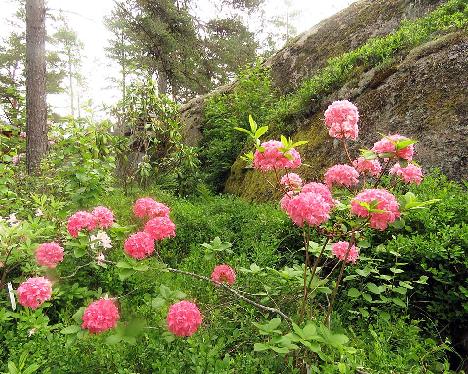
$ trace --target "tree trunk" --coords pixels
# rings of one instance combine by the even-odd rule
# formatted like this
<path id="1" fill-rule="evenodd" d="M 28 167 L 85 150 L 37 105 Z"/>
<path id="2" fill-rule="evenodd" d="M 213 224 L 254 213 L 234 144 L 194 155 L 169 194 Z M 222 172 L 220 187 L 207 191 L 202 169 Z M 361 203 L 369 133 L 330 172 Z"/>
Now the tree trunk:
<path id="1" fill-rule="evenodd" d="M 70 104 L 70 108 L 72 117 L 74 117 L 74 100 L 73 81 L 72 62 L 72 58 L 71 54 L 72 52 L 70 48 L 67 49 L 68 59 L 68 68 L 69 84 Z"/>
<path id="2" fill-rule="evenodd" d="M 27 128 L 27 135 L 26 156 L 27 170 L 29 174 L 39 172 L 40 161 L 47 149 L 47 116 L 46 93 L 46 72 L 45 49 L 45 9 L 44 0 L 26 0 L 26 106 Z"/>
<path id="3" fill-rule="evenodd" d="M 167 94 L 167 75 L 163 68 L 158 71 L 158 94 Z"/>

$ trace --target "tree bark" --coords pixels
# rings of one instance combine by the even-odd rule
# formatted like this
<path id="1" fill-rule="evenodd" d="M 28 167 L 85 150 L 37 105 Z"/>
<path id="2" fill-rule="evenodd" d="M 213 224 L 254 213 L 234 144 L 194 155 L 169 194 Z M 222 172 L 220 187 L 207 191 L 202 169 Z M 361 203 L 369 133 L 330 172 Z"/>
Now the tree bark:
<path id="1" fill-rule="evenodd" d="M 45 25 L 45 7 L 44 0 L 26 0 L 26 106 L 27 128 L 26 161 L 28 174 L 39 172 L 40 162 L 47 149 L 47 116 L 46 93 L 46 71 L 45 48 L 45 38 L 46 34 Z"/>
<path id="2" fill-rule="evenodd" d="M 167 75 L 163 67 L 158 72 L 158 93 L 161 94 L 167 94 Z"/>

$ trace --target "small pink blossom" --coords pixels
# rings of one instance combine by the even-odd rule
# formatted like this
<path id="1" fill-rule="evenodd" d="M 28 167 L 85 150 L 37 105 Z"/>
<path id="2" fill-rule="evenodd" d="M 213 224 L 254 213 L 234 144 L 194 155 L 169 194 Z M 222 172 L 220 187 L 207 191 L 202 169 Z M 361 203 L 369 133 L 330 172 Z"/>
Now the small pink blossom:
<path id="1" fill-rule="evenodd" d="M 92 212 L 92 214 L 94 217 L 96 221 L 96 226 L 99 228 L 108 228 L 112 226 L 114 221 L 114 219 L 113 212 L 109 209 L 105 207 L 101 206 L 97 206 L 99 207 L 94 208 Z"/>
<path id="2" fill-rule="evenodd" d="M 384 189 L 366 189 L 357 195 L 351 202 L 351 212 L 360 217 L 370 217 L 370 226 L 375 229 L 384 230 L 387 228 L 388 224 L 393 222 L 400 217 L 399 205 L 394 195 L 393 195 Z M 370 212 L 368 208 L 359 203 L 366 203 L 370 205 L 375 205 L 374 209 L 378 210 L 378 212 Z"/>
<path id="3" fill-rule="evenodd" d="M 22 138 L 26 138 L 27 134 L 25 133 L 27 132 L 21 131 L 19 136 Z"/>
<path id="4" fill-rule="evenodd" d="M 51 282 L 47 279 L 43 277 L 33 277 L 35 278 L 30 278 L 24 282 L 19 286 L 17 291 L 20 304 L 26 307 L 30 308 L 35 309 L 51 298 L 52 290 L 52 286 Z"/>
<path id="5" fill-rule="evenodd" d="M 19 153 L 21 154 L 15 155 L 12 157 L 12 162 L 14 165 L 18 165 L 21 160 L 22 159 L 26 156 L 25 155 L 24 153 Z"/>
<path id="6" fill-rule="evenodd" d="M 181 337 L 187 337 L 193 335 L 198 329 L 202 322 L 202 316 L 196 304 L 184 300 L 170 306 L 167 317 L 167 323 L 169 331 L 174 334 Z"/>
<path id="7" fill-rule="evenodd" d="M 359 130 L 357 124 L 359 120 L 359 114 L 356 106 L 347 100 L 334 101 L 327 109 L 325 112 L 325 123 L 329 130 L 329 136 L 340 139 L 345 138 L 355 140 L 357 139 Z"/>
<path id="8" fill-rule="evenodd" d="M 44 243 L 39 245 L 35 251 L 35 255 L 36 261 L 38 265 L 43 266 L 50 268 L 54 268 L 63 260 L 64 254 L 64 250 L 58 243 L 52 242 L 50 243 Z"/>
<path id="9" fill-rule="evenodd" d="M 301 192 L 306 193 L 310 192 L 319 194 L 332 208 L 335 204 L 335 200 L 333 198 L 329 188 L 325 184 L 321 183 L 314 182 L 310 182 L 306 184 L 302 188 Z"/>
<path id="10" fill-rule="evenodd" d="M 144 227 L 144 231 L 148 233 L 154 240 L 160 240 L 171 237 L 175 237 L 176 235 L 175 229 L 176 227 L 169 217 L 166 216 L 162 217 L 156 217 L 149 220 Z"/>
<path id="11" fill-rule="evenodd" d="M 301 165 L 301 158 L 298 152 L 293 148 L 285 153 L 284 153 L 279 150 L 285 146 L 279 141 L 271 140 L 260 144 L 264 149 L 263 153 L 256 149 L 254 156 L 253 164 L 254 168 L 263 171 L 278 170 L 286 168 L 291 169 L 295 169 Z M 285 156 L 286 153 L 291 159 Z"/>
<path id="12" fill-rule="evenodd" d="M 376 177 L 380 175 L 382 169 L 380 163 L 377 159 L 370 160 L 366 159 L 364 157 L 360 157 L 352 162 L 354 167 L 359 173 L 364 174 L 368 174 L 373 176 Z"/>
<path id="13" fill-rule="evenodd" d="M 68 220 L 67 227 L 69 234 L 73 237 L 77 237 L 79 231 L 84 230 L 91 231 L 95 229 L 97 224 L 96 219 L 91 213 L 84 211 L 78 211 L 71 216 Z"/>
<path id="14" fill-rule="evenodd" d="M 325 182 L 328 186 L 330 188 L 335 184 L 343 186 L 350 187 L 357 185 L 359 182 L 358 177 L 359 179 L 359 174 L 356 169 L 348 165 L 334 165 L 327 170 L 324 176 L 325 178 Z"/>
<path id="15" fill-rule="evenodd" d="M 236 279 L 236 275 L 234 270 L 229 266 L 225 264 L 220 264 L 222 265 L 217 265 L 214 269 L 211 275 L 211 280 L 216 284 L 220 284 L 224 282 L 230 285 L 234 284 Z"/>
<path id="16" fill-rule="evenodd" d="M 149 256 L 153 253 L 155 248 L 154 243 L 154 239 L 146 232 L 138 232 L 128 237 L 124 244 L 124 251 L 130 256 L 137 259 L 142 259 Z"/>
<path id="17" fill-rule="evenodd" d="M 50 146 L 54 145 L 56 142 L 53 140 L 49 140 L 48 143 Z"/>
<path id="18" fill-rule="evenodd" d="M 135 216 L 139 218 L 152 218 L 157 217 L 168 216 L 171 210 L 164 204 L 157 202 L 151 198 L 139 198 L 135 203 L 133 209 Z"/>
<path id="19" fill-rule="evenodd" d="M 298 174 L 294 173 L 289 173 L 284 175 L 281 179 L 280 183 L 288 188 L 292 190 L 297 190 L 301 188 L 302 186 L 302 180 Z"/>
<path id="20" fill-rule="evenodd" d="M 414 153 L 414 144 L 411 144 L 401 149 L 397 150 L 396 143 L 401 141 L 410 140 L 404 136 L 397 134 L 389 135 L 374 144 L 372 150 L 380 156 L 384 155 L 385 158 L 390 158 L 394 156 L 406 160 L 411 161 Z"/>
<path id="21" fill-rule="evenodd" d="M 287 208 L 290 201 L 295 195 L 296 194 L 292 191 L 290 191 L 285 194 L 284 195 L 280 201 L 280 206 L 283 211 L 287 212 Z"/>
<path id="22" fill-rule="evenodd" d="M 341 242 L 334 243 L 332 246 L 332 253 L 340 260 L 344 261 L 346 257 L 346 262 L 356 263 L 356 262 L 359 257 L 359 250 L 353 245 L 349 248 L 350 243 L 349 243 L 345 241 L 339 241 Z M 346 256 L 347 252 L 349 254 Z"/>
<path id="23" fill-rule="evenodd" d="M 85 310 L 82 318 L 83 322 L 82 324 L 82 328 L 87 329 L 92 333 L 100 333 L 113 328 L 117 325 L 117 322 L 120 318 L 118 309 L 113 300 L 104 298 L 98 299 L 100 300 L 95 301 L 88 306 Z"/>
<path id="24" fill-rule="evenodd" d="M 423 178 L 423 174 L 421 168 L 413 164 L 408 164 L 406 167 L 402 168 L 398 162 L 390 169 L 389 173 L 397 176 L 401 178 L 406 183 L 414 183 L 418 185 L 420 184 Z"/>
<path id="25" fill-rule="evenodd" d="M 286 212 L 295 224 L 301 227 L 306 223 L 312 226 L 317 226 L 328 220 L 331 207 L 319 193 L 306 193 L 302 192 L 291 198 L 289 202 L 285 205 Z"/>

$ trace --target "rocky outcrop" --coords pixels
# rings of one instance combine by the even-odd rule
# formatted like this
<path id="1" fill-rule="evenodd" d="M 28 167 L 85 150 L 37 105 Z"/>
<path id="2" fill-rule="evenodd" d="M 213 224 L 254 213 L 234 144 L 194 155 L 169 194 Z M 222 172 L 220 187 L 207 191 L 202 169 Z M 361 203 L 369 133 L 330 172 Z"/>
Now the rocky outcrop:
<path id="1" fill-rule="evenodd" d="M 271 68 L 271 73 L 274 85 L 280 92 L 285 93 L 294 89 L 305 79 L 324 66 L 329 58 L 340 55 L 345 52 L 350 51 L 363 44 L 370 38 L 387 34 L 395 30 L 399 25 L 402 19 L 414 19 L 422 16 L 444 1 L 440 0 L 360 0 L 340 12 L 316 25 L 306 32 L 300 35 L 264 63 Z M 196 146 L 202 137 L 203 115 L 204 104 L 209 97 L 216 93 L 229 92 L 235 83 L 223 86 L 206 95 L 195 98 L 181 107 L 181 120 L 185 124 L 184 135 L 186 144 Z"/>
<path id="2" fill-rule="evenodd" d="M 381 134 L 400 133 L 418 140 L 416 147 L 416 159 L 425 169 L 437 167 L 450 177 L 460 180 L 468 178 L 468 89 L 466 83 L 468 79 L 468 37 L 466 33 L 460 32 L 446 35 L 412 50 L 401 62 L 365 72 L 348 83 L 321 103 L 321 108 L 302 122 L 301 126 L 294 136 L 294 140 L 306 140 L 310 142 L 301 148 L 301 153 L 308 166 L 301 167 L 300 174 L 307 179 L 320 179 L 325 169 L 336 163 L 345 162 L 345 156 L 340 148 L 329 136 L 323 122 L 323 112 L 329 103 L 336 99 L 347 98 L 351 100 L 358 106 L 360 113 L 360 133 L 358 141 L 353 143 L 352 149 L 357 152 L 359 148 L 368 147 L 381 138 Z M 227 192 L 238 194 L 250 199 L 269 200 L 273 194 L 258 172 L 244 168 L 243 160 L 237 160 L 233 167 L 225 188 Z"/>
<path id="3" fill-rule="evenodd" d="M 293 139 L 310 141 L 300 149 L 307 165 L 299 171 L 306 179 L 318 179 L 322 177 L 324 170 L 332 164 L 346 161 L 340 149 L 328 135 L 323 122 L 323 112 L 332 101 L 345 98 L 354 101 L 360 110 L 360 138 L 353 145 L 354 150 L 370 146 L 384 134 L 397 132 L 418 139 L 416 160 L 427 170 L 436 167 L 452 178 L 462 181 L 468 177 L 467 165 L 468 135 L 468 34 L 464 31 L 450 33 L 395 57 L 390 64 L 357 73 L 345 84 L 323 100 L 315 103 L 306 116 L 300 119 Z M 419 18 L 444 2 L 431 0 L 410 1 L 406 0 L 361 0 L 302 34 L 266 62 L 270 66 L 274 85 L 281 93 L 287 93 L 297 88 L 300 83 L 326 65 L 328 59 L 354 49 L 363 44 L 371 37 L 385 35 L 395 30 L 403 19 Z M 258 172 L 245 168 L 245 163 L 239 158 L 234 164 L 224 190 L 250 199 L 269 200 L 274 196 Z M 200 97 L 183 106 L 182 117 L 186 124 L 186 141 L 194 146 L 201 139 L 203 126 L 203 107 L 206 97 Z M 229 92 L 236 83 L 220 88 L 218 92 Z"/>

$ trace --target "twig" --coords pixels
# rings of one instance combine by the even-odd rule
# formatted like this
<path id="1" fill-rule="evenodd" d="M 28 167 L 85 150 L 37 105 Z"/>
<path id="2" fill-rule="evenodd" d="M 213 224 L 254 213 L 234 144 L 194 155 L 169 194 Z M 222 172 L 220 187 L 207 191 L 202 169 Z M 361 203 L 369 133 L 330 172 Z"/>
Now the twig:
<path id="1" fill-rule="evenodd" d="M 274 313 L 279 315 L 289 322 L 292 322 L 291 318 L 284 314 L 281 310 L 263 305 L 252 300 L 248 298 L 243 295 L 238 291 L 224 284 L 219 284 L 218 286 L 223 289 L 235 295 L 242 300 L 260 309 Z M 197 279 L 206 281 L 212 283 L 211 279 L 205 276 L 190 272 L 172 268 L 165 268 L 164 270 L 175 273 L 190 276 Z"/>

